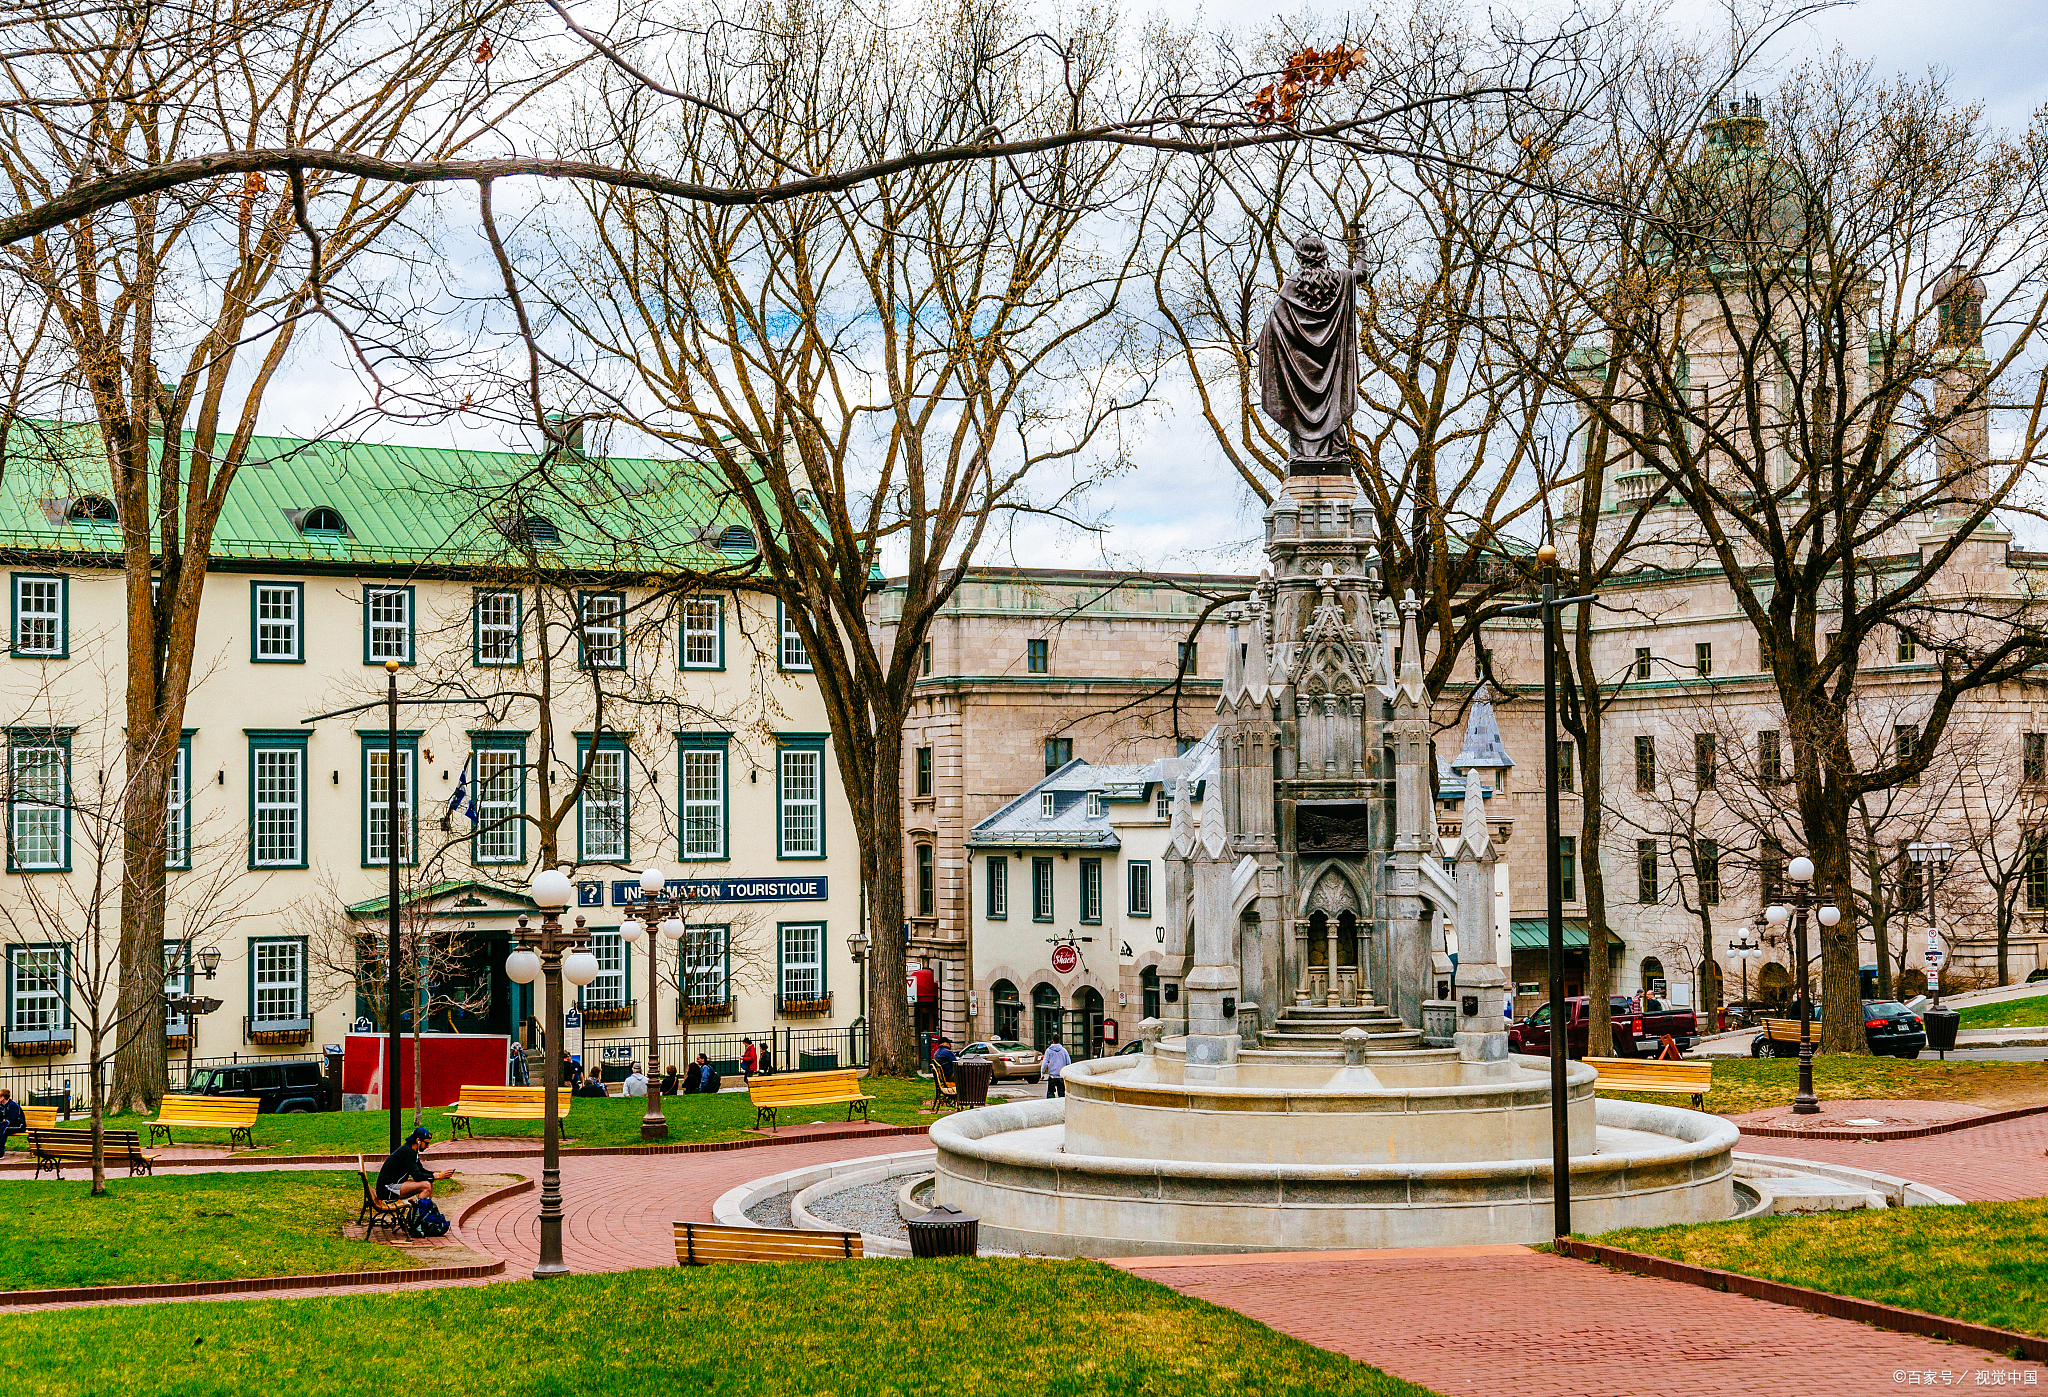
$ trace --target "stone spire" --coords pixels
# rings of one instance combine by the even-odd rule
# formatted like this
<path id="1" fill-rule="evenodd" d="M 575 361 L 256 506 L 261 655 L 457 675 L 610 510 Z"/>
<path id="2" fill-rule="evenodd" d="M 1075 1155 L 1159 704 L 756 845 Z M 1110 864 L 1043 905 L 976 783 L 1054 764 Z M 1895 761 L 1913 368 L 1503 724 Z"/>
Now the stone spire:
<path id="1" fill-rule="evenodd" d="M 1403 696 L 1419 707 L 1426 707 L 1429 700 L 1424 690 L 1423 671 L 1421 664 L 1421 649 L 1416 619 L 1422 604 L 1411 588 L 1404 597 L 1400 605 L 1402 616 L 1402 660 L 1398 683 Z"/>
<path id="2" fill-rule="evenodd" d="M 1240 639 L 1242 612 L 1240 607 L 1234 605 L 1227 609 L 1227 632 L 1225 672 L 1218 704 L 1219 711 L 1226 711 L 1234 707 L 1245 692 L 1247 667 Z"/>
<path id="3" fill-rule="evenodd" d="M 1458 901 L 1455 917 L 1459 955 L 1455 978 L 1458 1003 L 1456 1042 L 1463 1060 L 1478 1062 L 1500 1061 L 1508 1054 L 1503 1009 L 1508 978 L 1496 959 L 1496 869 L 1500 855 L 1491 839 L 1484 806 L 1487 786 L 1498 787 L 1501 774 L 1513 765 L 1505 750 L 1487 688 L 1482 683 L 1474 698 L 1463 749 L 1451 765 L 1465 778 L 1456 870 Z"/>

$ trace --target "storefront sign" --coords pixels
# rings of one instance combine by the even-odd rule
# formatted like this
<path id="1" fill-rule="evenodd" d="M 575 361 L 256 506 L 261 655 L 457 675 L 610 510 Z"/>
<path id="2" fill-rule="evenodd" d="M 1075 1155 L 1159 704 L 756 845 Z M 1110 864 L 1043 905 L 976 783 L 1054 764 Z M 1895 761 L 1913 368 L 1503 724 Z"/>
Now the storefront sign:
<path id="1" fill-rule="evenodd" d="M 828 900 L 829 879 L 825 876 L 806 877 L 713 879 L 694 880 L 672 879 L 665 884 L 667 893 L 689 902 L 714 903 L 773 903 Z M 637 879 L 621 879 L 610 882 L 610 906 L 627 907 L 637 904 L 643 895 Z M 578 907 L 604 907 L 605 885 L 594 879 L 577 883 Z"/>
<path id="2" fill-rule="evenodd" d="M 1073 973 L 1080 965 L 1080 954 L 1074 946 L 1066 944 L 1054 946 L 1051 956 L 1051 966 L 1056 973 L 1064 975 Z"/>

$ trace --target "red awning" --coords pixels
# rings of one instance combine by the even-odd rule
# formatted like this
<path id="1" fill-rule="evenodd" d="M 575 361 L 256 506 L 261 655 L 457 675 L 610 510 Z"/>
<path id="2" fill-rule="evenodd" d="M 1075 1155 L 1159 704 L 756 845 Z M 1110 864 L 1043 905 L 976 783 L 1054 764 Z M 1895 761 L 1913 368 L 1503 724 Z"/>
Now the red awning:
<path id="1" fill-rule="evenodd" d="M 938 998 L 937 978 L 931 970 L 921 968 L 911 972 L 909 976 L 915 992 L 915 997 L 918 1002 L 936 1002 Z"/>

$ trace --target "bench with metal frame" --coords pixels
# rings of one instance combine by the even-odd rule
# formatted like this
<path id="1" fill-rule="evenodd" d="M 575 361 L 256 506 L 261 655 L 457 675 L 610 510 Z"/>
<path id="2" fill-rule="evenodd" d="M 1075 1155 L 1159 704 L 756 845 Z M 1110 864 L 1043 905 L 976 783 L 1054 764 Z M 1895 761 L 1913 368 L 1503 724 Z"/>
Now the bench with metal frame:
<path id="1" fill-rule="evenodd" d="M 246 1147 L 254 1148 L 252 1130 L 260 1110 L 261 1101 L 254 1097 L 217 1097 L 173 1094 L 162 1098 L 157 1119 L 148 1125 L 149 1141 L 154 1145 L 160 1138 L 167 1143 L 174 1143 L 171 1133 L 173 1127 L 224 1129 L 229 1132 L 228 1146 L 231 1151 L 238 1141 Z"/>
<path id="2" fill-rule="evenodd" d="M 698 1266 L 722 1262 L 768 1262 L 831 1259 L 864 1259 L 863 1240 L 860 1232 L 761 1228 L 677 1221 L 673 1224 L 678 1266 Z"/>
<path id="3" fill-rule="evenodd" d="M 462 1085 L 456 1104 L 447 1108 L 452 1138 L 458 1130 L 473 1137 L 473 1119 L 532 1121 L 542 1121 L 545 1115 L 545 1087 Z M 558 1087 L 558 1119 L 566 1120 L 570 1112 L 573 1092 L 569 1087 Z"/>
<path id="4" fill-rule="evenodd" d="M 68 1163 L 90 1164 L 93 1151 L 93 1131 L 89 1128 L 57 1128 L 53 1129 L 31 1129 L 27 1133 L 35 1160 L 35 1177 L 46 1168 L 54 1169 L 57 1180 L 63 1179 L 62 1169 Z M 103 1157 L 107 1165 L 124 1164 L 131 1177 L 153 1175 L 153 1165 L 158 1156 L 143 1149 L 138 1132 L 131 1130 L 102 1130 Z"/>
<path id="5" fill-rule="evenodd" d="M 1695 1109 L 1704 1109 L 1704 1096 L 1712 1087 L 1712 1062 L 1698 1061 L 1597 1057 L 1589 1057 L 1582 1060 L 1597 1069 L 1596 1091 L 1675 1094 L 1690 1096 Z"/>
<path id="6" fill-rule="evenodd" d="M 363 1203 L 356 1222 L 365 1228 L 364 1239 L 371 1240 L 378 1226 L 383 1225 L 394 1239 L 401 1234 L 408 1235 L 407 1226 L 414 1211 L 413 1200 L 409 1198 L 394 1200 L 381 1199 L 376 1196 L 374 1184 L 367 1171 L 363 1156 L 359 1154 L 356 1158 L 356 1165 L 363 1191 Z"/>
<path id="7" fill-rule="evenodd" d="M 771 1130 L 777 1129 L 777 1109 L 843 1104 L 847 1106 L 847 1119 L 850 1123 L 857 1108 L 863 1121 L 869 1119 L 869 1105 L 875 1098 L 862 1092 L 859 1072 L 853 1068 L 835 1071 L 789 1074 L 781 1074 L 765 1079 L 758 1077 L 748 1084 L 750 1100 L 757 1112 L 755 1129 L 765 1122 Z"/>

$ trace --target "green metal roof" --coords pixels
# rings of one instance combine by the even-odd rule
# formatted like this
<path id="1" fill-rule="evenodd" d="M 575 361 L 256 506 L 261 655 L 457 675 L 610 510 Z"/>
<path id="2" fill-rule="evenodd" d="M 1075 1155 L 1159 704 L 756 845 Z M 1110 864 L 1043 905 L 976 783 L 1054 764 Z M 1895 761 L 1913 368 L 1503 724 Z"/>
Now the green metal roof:
<path id="1" fill-rule="evenodd" d="M 487 894 L 525 908 L 539 908 L 530 896 L 521 890 L 481 881 L 453 879 L 442 881 L 401 894 L 401 904 L 405 905 L 447 897 L 460 892 L 471 892 Z M 388 897 L 382 896 L 345 906 L 345 912 L 352 918 L 382 917 L 389 906 Z M 450 908 L 437 916 L 474 916 L 474 908 Z"/>
<path id="2" fill-rule="evenodd" d="M 746 513 L 715 468 L 687 461 L 559 456 L 542 474 L 532 453 L 258 436 L 231 487 L 211 556 L 335 570 L 353 567 L 501 568 L 522 563 L 521 519 L 530 516 L 551 524 L 555 542 L 537 549 L 539 564 L 574 571 L 748 571 L 756 553 Z M 9 434 L 4 489 L 0 489 L 0 550 L 102 555 L 119 551 L 118 525 L 68 520 L 72 500 L 110 493 L 110 476 L 96 432 L 90 425 L 18 422 Z M 299 520 L 321 505 L 340 513 L 346 533 L 303 532 Z"/>
<path id="3" fill-rule="evenodd" d="M 1517 919 L 1510 922 L 1511 948 L 1515 950 L 1542 950 L 1548 947 L 1548 919 Z M 1584 923 L 1567 919 L 1563 926 L 1563 943 L 1566 949 L 1585 950 L 1589 944 L 1589 933 Z"/>

